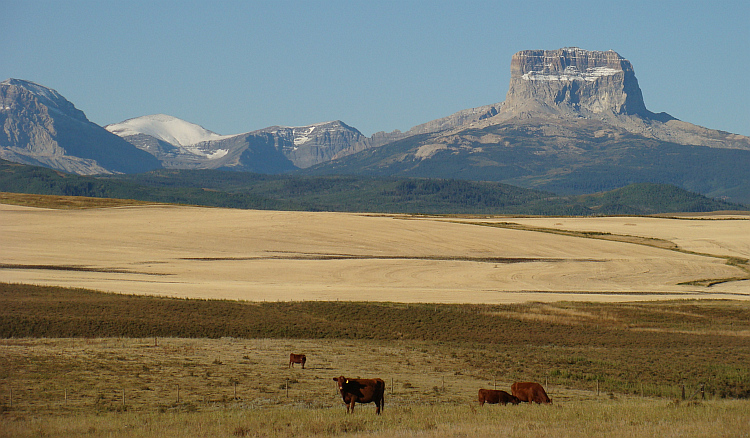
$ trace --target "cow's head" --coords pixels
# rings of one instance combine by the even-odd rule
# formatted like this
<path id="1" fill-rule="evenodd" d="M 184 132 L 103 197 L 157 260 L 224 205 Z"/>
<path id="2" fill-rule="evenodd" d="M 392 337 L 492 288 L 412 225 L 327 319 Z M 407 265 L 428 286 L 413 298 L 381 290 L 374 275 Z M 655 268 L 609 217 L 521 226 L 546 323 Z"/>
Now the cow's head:
<path id="1" fill-rule="evenodd" d="M 340 377 L 334 377 L 333 380 L 337 382 L 337 384 L 339 391 L 343 391 L 344 390 L 344 386 L 348 384 L 349 383 L 349 379 L 348 379 L 343 376 L 338 376 Z"/>
<path id="2" fill-rule="evenodd" d="M 343 388 L 345 383 L 346 383 L 346 377 L 342 376 L 338 376 L 340 377 L 334 377 L 333 380 L 339 388 L 339 392 Z"/>

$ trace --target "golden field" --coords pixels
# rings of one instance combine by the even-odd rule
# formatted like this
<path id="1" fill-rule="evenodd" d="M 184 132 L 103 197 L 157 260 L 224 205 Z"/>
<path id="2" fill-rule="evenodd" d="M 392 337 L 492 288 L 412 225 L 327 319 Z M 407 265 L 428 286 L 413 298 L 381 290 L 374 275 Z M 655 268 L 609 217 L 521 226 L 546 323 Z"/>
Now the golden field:
<path id="1" fill-rule="evenodd" d="M 747 262 L 750 257 L 750 216 L 726 214 L 694 217 L 511 218 L 507 217 L 459 218 L 312 212 L 255 211 L 166 205 L 141 205 L 103 208 L 53 209 L 0 204 L 0 282 L 81 287 L 118 293 L 257 301 L 326 300 L 458 303 L 503 303 L 564 300 L 621 301 L 684 298 L 750 299 Z"/>

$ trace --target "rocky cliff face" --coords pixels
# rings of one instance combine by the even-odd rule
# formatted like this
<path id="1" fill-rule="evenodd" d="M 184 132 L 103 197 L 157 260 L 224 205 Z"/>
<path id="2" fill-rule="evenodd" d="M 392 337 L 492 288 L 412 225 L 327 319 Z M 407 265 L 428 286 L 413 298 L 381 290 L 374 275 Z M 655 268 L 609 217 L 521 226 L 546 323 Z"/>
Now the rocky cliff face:
<path id="1" fill-rule="evenodd" d="M 365 149 L 370 146 L 370 140 L 354 128 L 340 121 L 333 121 L 298 127 L 288 127 L 274 126 L 253 132 L 269 134 L 279 139 L 279 144 L 284 155 L 300 168 L 305 168 Z"/>
<path id="2" fill-rule="evenodd" d="M 0 83 L 0 158 L 20 163 L 45 166 L 68 172 L 84 174 L 111 173 L 115 172 L 129 173 L 145 171 L 161 167 L 159 162 L 153 157 L 88 120 L 85 114 L 55 91 L 32 82 L 14 79 L 8 79 Z"/>
<path id="3" fill-rule="evenodd" d="M 559 132 L 565 126 L 567 131 L 575 132 L 577 122 L 586 119 L 604 122 L 601 135 L 621 135 L 615 133 L 622 131 L 652 139 L 680 144 L 732 149 L 750 149 L 750 138 L 725 132 L 705 128 L 678 120 L 666 113 L 653 113 L 647 109 L 632 64 L 614 51 L 589 51 L 574 47 L 555 50 L 526 50 L 515 53 L 511 60 L 511 77 L 505 102 L 492 106 L 498 109 L 497 114 L 481 120 L 469 120 L 466 124 L 457 126 L 452 133 L 470 126 L 480 128 L 500 124 L 512 125 L 533 119 L 549 133 Z"/>
<path id="4" fill-rule="evenodd" d="M 567 112 L 574 111 L 596 113 L 629 114 L 648 115 L 638 83 L 631 63 L 613 51 L 588 51 L 573 47 L 556 50 L 525 50 L 514 54 L 511 60 L 511 79 L 504 107 L 504 111 L 521 112 L 547 110 Z"/>

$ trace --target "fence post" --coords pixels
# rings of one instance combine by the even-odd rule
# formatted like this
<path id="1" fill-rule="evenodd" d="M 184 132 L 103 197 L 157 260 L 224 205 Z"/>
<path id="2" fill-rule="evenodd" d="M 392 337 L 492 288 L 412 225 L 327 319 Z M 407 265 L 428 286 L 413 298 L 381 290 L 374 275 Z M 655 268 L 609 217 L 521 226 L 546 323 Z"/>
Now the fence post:
<path id="1" fill-rule="evenodd" d="M 122 405 L 125 406 L 125 391 L 123 387 L 122 392 Z"/>
<path id="2" fill-rule="evenodd" d="M 175 385 L 177 386 L 177 403 L 181 402 L 180 401 L 180 388 L 179 384 Z"/>
<path id="3" fill-rule="evenodd" d="M 68 402 L 68 397 L 67 388 L 65 388 L 64 393 L 64 399 L 66 406 Z"/>
<path id="4" fill-rule="evenodd" d="M 684 400 L 685 400 L 686 396 L 685 390 L 685 386 L 683 382 L 682 386 L 681 395 L 681 399 Z"/>
<path id="5" fill-rule="evenodd" d="M 395 391 L 394 380 L 392 376 L 391 381 L 391 385 L 392 391 L 391 389 L 392 394 L 396 395 L 395 394 Z"/>

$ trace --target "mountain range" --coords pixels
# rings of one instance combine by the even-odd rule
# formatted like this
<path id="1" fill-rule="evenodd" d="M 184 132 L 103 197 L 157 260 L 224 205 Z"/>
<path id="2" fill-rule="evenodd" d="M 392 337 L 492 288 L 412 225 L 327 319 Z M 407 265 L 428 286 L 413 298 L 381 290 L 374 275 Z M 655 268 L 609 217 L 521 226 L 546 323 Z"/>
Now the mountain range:
<path id="1" fill-rule="evenodd" d="M 40 165 L 78 174 L 134 173 L 160 168 L 237 170 L 273 174 L 293 172 L 312 175 L 346 174 L 374 176 L 449 178 L 482 181 L 493 181 L 569 195 L 609 190 L 640 182 L 668 183 L 709 196 L 750 203 L 750 138 L 698 126 L 647 109 L 631 63 L 613 51 L 589 51 L 574 47 L 555 50 L 527 50 L 516 53 L 511 60 L 511 79 L 504 102 L 464 110 L 414 127 L 406 132 L 378 132 L 369 138 L 339 120 L 300 127 L 275 126 L 236 135 L 219 135 L 194 124 L 166 115 L 143 116 L 103 127 L 90 123 L 82 112 L 55 91 L 32 82 L 13 79 L 0 82 L 0 158 L 16 162 Z"/>

